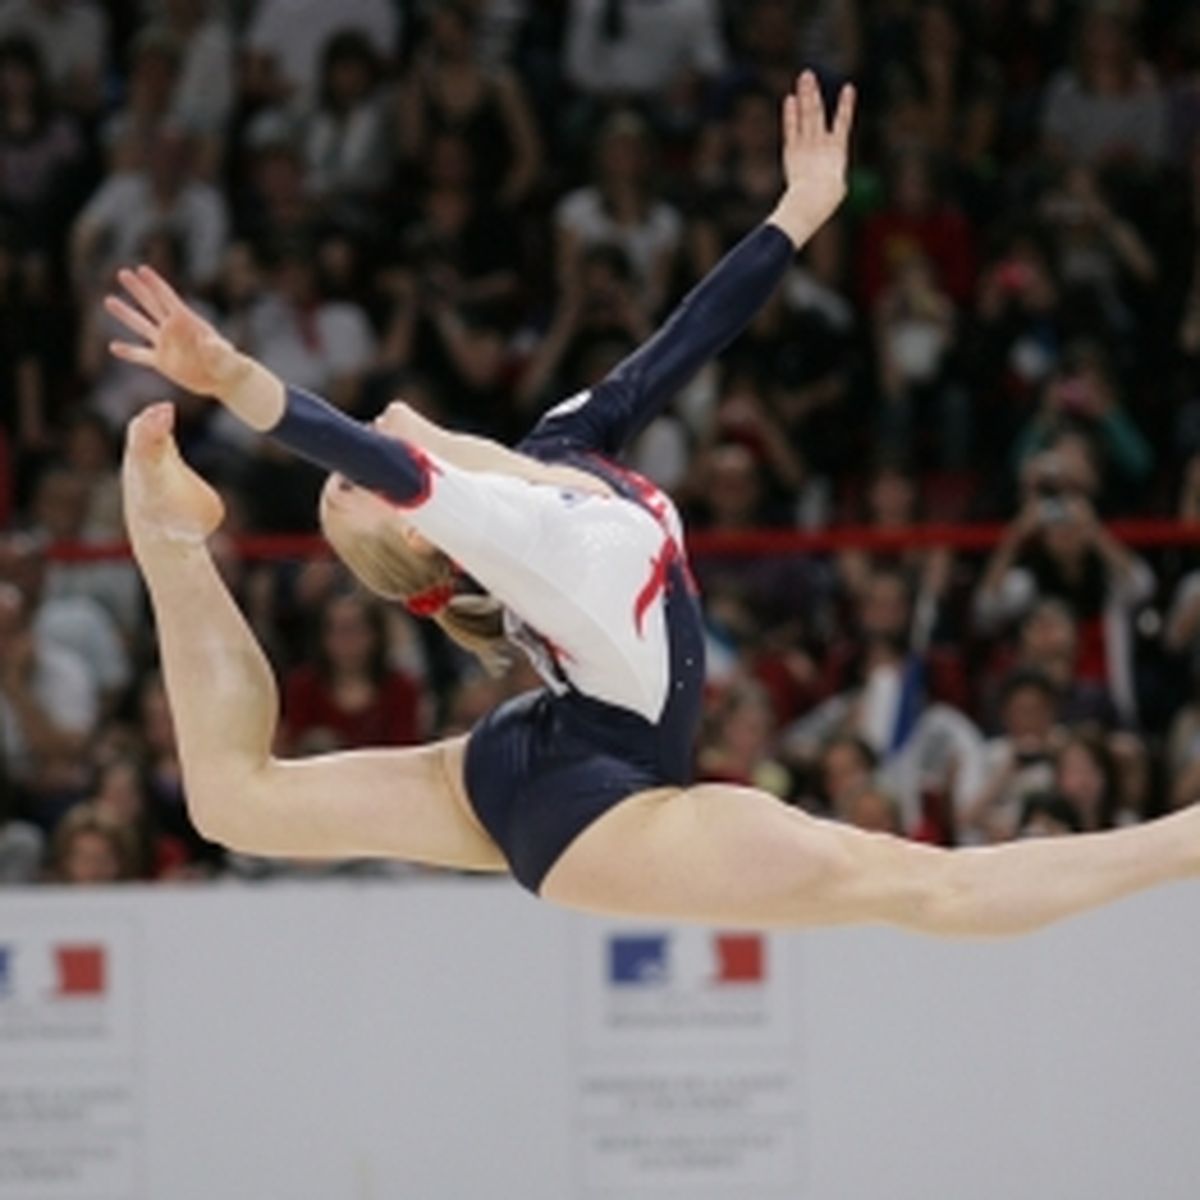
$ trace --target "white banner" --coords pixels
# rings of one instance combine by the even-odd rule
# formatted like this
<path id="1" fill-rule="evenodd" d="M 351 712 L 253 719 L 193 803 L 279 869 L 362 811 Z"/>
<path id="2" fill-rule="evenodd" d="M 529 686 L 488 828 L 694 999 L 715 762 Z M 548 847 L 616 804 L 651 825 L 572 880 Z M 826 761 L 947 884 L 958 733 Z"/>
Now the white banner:
<path id="1" fill-rule="evenodd" d="M 139 1195 L 143 1102 L 138 1071 L 136 1014 L 140 987 L 135 926 L 130 914 L 107 917 L 101 904 L 95 913 L 57 909 L 8 914 L 0 924 L 0 1200 L 122 1200 Z"/>

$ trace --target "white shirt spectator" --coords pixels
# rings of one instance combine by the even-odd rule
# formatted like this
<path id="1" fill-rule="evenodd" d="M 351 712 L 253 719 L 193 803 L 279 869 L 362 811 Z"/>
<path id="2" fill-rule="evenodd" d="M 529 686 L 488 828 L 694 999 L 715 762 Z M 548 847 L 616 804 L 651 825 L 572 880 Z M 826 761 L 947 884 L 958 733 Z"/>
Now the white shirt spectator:
<path id="1" fill-rule="evenodd" d="M 619 37 L 610 37 L 605 29 L 607 0 L 571 0 L 566 51 L 567 78 L 584 92 L 648 94 L 663 89 L 683 72 L 694 71 L 711 77 L 725 66 L 726 52 L 720 29 L 718 5 L 714 0 L 619 0 L 623 28 Z"/>
<path id="2" fill-rule="evenodd" d="M 174 122 L 189 133 L 206 136 L 222 134 L 232 110 L 234 99 L 234 49 L 232 36 L 224 22 L 214 17 L 206 21 L 184 43 L 178 78 L 173 95 L 171 115 Z"/>
<path id="3" fill-rule="evenodd" d="M 34 621 L 34 632 L 39 641 L 71 652 L 86 666 L 94 684 L 100 692 L 117 692 L 129 682 L 131 671 L 128 655 L 112 618 L 96 601 L 84 594 L 46 599 L 38 608 Z"/>
<path id="4" fill-rule="evenodd" d="M 85 735 L 94 727 L 99 715 L 98 695 L 87 668 L 73 653 L 38 637 L 33 667 L 32 692 L 38 704 L 62 731 Z M 0 693 L 0 743 L 14 779 L 21 780 L 30 777 L 32 765 L 29 759 L 29 748 L 17 714 L 6 697 Z"/>
<path id="5" fill-rule="evenodd" d="M 391 171 L 391 163 L 387 125 L 381 105 L 370 99 L 340 119 L 326 109 L 314 112 L 307 123 L 304 142 L 308 171 L 308 186 L 316 195 L 343 194 L 359 195 L 375 191 L 385 184 Z"/>
<path id="6" fill-rule="evenodd" d="M 1066 151 L 1073 160 L 1085 163 L 1103 163 L 1107 157 L 1128 154 L 1153 165 L 1162 161 L 1167 151 L 1168 111 L 1163 91 L 1149 79 L 1145 79 L 1131 92 L 1121 95 L 1099 95 L 1086 92 L 1074 72 L 1063 71 L 1048 84 L 1043 112 L 1043 134 Z"/>
<path id="7" fill-rule="evenodd" d="M 185 183 L 165 208 L 155 196 L 148 177 L 142 173 L 126 172 L 109 177 L 92 196 L 78 219 L 78 225 L 99 228 L 106 249 L 105 262 L 97 267 L 102 278 L 120 265 L 136 260 L 144 240 L 152 233 L 168 227 L 182 244 L 188 284 L 201 288 L 216 278 L 228 233 L 228 219 L 224 200 L 218 191 L 206 183 L 195 181 Z"/>
<path id="8" fill-rule="evenodd" d="M 655 268 L 662 255 L 674 253 L 680 244 L 683 232 L 683 221 L 678 211 L 671 205 L 662 201 L 651 201 L 648 212 L 642 222 L 635 226 L 618 223 L 608 212 L 600 191 L 594 187 L 585 187 L 569 193 L 559 204 L 555 214 L 556 224 L 576 237 L 584 249 L 599 245 L 617 246 L 624 252 L 642 286 L 655 283 Z"/>
<path id="9" fill-rule="evenodd" d="M 38 828 L 21 820 L 0 824 L 0 885 L 14 885 L 35 883 L 39 880 L 44 852 L 44 839 Z"/>
<path id="10" fill-rule="evenodd" d="M 105 70 L 108 41 L 108 21 L 104 7 L 86 0 L 71 0 L 51 6 L 34 0 L 0 0 L 0 38 L 23 33 L 31 38 L 40 49 L 50 77 L 60 88 L 79 76 L 99 78 Z"/>
<path id="11" fill-rule="evenodd" d="M 274 60 L 280 74 L 302 100 L 313 97 L 318 83 L 322 50 L 331 36 L 345 29 L 358 29 L 367 36 L 385 61 L 390 61 L 397 51 L 397 22 L 393 6 L 384 0 L 263 0 L 247 32 L 245 41 L 248 48 Z"/>
<path id="12" fill-rule="evenodd" d="M 371 365 L 376 349 L 374 334 L 364 311 L 355 304 L 339 301 L 319 303 L 304 328 L 297 310 L 277 296 L 267 295 L 256 304 L 249 317 L 248 350 L 258 360 L 290 384 L 320 393 L 327 393 L 331 381 L 338 377 L 360 373 Z"/>

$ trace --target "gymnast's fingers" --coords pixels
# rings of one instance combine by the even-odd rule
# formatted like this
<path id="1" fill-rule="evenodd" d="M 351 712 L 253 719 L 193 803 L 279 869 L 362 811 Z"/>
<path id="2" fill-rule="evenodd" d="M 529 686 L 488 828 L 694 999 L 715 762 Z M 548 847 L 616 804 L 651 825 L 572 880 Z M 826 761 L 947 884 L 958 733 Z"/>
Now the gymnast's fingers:
<path id="1" fill-rule="evenodd" d="M 170 314 L 179 311 L 186 306 L 168 282 L 154 269 L 146 265 L 141 265 L 138 269 L 138 274 L 141 279 L 153 292 L 166 314 Z"/>
<path id="2" fill-rule="evenodd" d="M 813 139 L 826 132 L 827 127 L 824 103 L 815 74 L 809 69 L 801 74 L 798 90 L 798 100 L 800 112 L 800 134 L 802 138 Z"/>
<path id="3" fill-rule="evenodd" d="M 104 298 L 104 306 L 107 312 L 131 331 L 140 335 L 153 345 L 157 341 L 158 329 L 150 320 L 119 297 L 114 295 L 109 295 Z"/>
<path id="4" fill-rule="evenodd" d="M 783 134 L 785 147 L 790 147 L 794 145 L 799 137 L 799 115 L 797 98 L 795 94 L 789 94 L 783 100 Z"/>
<path id="5" fill-rule="evenodd" d="M 842 145 L 847 145 L 853 125 L 857 99 L 857 90 L 854 85 L 848 83 L 841 88 L 834 120 L 833 135 L 835 140 Z"/>
<path id="6" fill-rule="evenodd" d="M 111 341 L 109 345 L 109 351 L 115 357 L 134 364 L 154 368 L 156 364 L 155 354 L 152 348 L 138 346 L 120 341 Z"/>
<path id="7" fill-rule="evenodd" d="M 164 320 L 167 314 L 155 294 L 136 272 L 127 268 L 122 268 L 118 273 L 118 279 L 121 284 L 145 311 L 151 317 L 158 321 Z"/>

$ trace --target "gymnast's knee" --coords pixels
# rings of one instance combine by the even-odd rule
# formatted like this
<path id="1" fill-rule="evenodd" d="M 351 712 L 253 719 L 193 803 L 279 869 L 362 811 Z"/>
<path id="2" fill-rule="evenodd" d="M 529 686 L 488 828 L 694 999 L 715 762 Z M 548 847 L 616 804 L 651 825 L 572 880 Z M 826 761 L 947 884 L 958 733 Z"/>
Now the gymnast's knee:
<path id="1" fill-rule="evenodd" d="M 184 777 L 185 798 L 190 819 L 198 832 L 207 840 L 232 850 L 250 852 L 254 842 L 256 801 L 269 786 L 269 763 L 254 769 L 209 769 Z"/>

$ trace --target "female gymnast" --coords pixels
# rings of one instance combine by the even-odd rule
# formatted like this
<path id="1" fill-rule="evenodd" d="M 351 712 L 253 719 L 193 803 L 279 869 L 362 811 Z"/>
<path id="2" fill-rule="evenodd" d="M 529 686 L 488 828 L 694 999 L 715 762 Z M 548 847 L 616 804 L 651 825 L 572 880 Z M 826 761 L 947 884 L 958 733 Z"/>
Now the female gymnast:
<path id="1" fill-rule="evenodd" d="M 785 192 L 771 218 L 731 251 L 652 339 L 595 387 L 551 410 L 515 451 L 440 429 L 395 404 L 373 426 L 357 423 L 240 354 L 146 267 L 119 275 L 134 304 L 109 296 L 107 308 L 145 343 L 113 343 L 118 357 L 154 368 L 178 386 L 216 398 L 246 423 L 332 472 L 320 500 L 322 528 L 339 554 L 367 586 L 439 621 L 448 632 L 487 655 L 513 642 L 531 655 L 547 686 L 501 705 L 465 737 L 421 748 L 356 751 L 297 761 L 277 761 L 270 752 L 278 714 L 273 674 L 214 567 L 204 541 L 222 518 L 219 499 L 176 453 L 170 404 L 148 409 L 130 424 L 123 470 L 126 516 L 134 552 L 150 590 L 191 812 L 205 834 L 243 852 L 294 857 L 388 856 L 475 870 L 510 870 L 526 889 L 560 904 L 601 913 L 770 927 L 884 922 L 947 937 L 1003 935 L 1026 931 L 1152 885 L 1200 874 L 1200 808 L 1118 832 L 948 852 L 815 819 L 753 789 L 689 783 L 704 671 L 700 611 L 684 558 L 679 520 L 668 499 L 609 457 L 701 366 L 743 328 L 777 285 L 799 248 L 842 202 L 854 94 L 843 90 L 831 129 L 815 79 L 806 73 L 784 104 Z"/>

